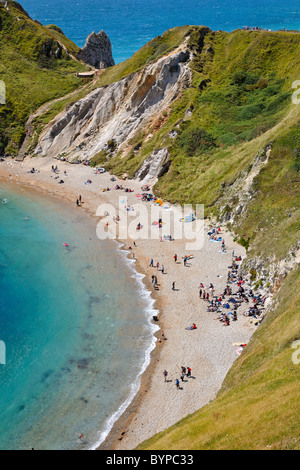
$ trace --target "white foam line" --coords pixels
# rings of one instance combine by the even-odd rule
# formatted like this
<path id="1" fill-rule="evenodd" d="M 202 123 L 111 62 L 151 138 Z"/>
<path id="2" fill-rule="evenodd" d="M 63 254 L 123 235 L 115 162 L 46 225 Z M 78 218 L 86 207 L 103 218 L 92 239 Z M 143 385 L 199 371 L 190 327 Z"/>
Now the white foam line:
<path id="1" fill-rule="evenodd" d="M 145 359 L 140 372 L 135 381 L 131 386 L 131 390 L 129 396 L 113 415 L 109 418 L 105 424 L 104 429 L 100 434 L 98 440 L 88 450 L 95 450 L 104 442 L 114 425 L 126 410 L 133 400 L 140 389 L 142 375 L 146 370 L 150 363 L 151 357 L 151 353 L 154 349 L 156 344 L 156 339 L 153 334 L 161 328 L 151 322 L 153 316 L 157 315 L 159 312 L 154 307 L 155 300 L 151 297 L 151 293 L 145 286 L 142 280 L 144 279 L 145 275 L 137 272 L 135 268 L 135 260 L 128 258 L 129 251 L 121 249 L 122 245 L 120 244 L 117 250 L 122 256 L 132 271 L 132 275 L 138 282 L 140 286 L 140 292 L 150 305 L 146 308 L 146 312 L 148 319 L 148 324 L 150 331 L 152 334 L 152 340 L 151 344 L 145 352 Z"/>

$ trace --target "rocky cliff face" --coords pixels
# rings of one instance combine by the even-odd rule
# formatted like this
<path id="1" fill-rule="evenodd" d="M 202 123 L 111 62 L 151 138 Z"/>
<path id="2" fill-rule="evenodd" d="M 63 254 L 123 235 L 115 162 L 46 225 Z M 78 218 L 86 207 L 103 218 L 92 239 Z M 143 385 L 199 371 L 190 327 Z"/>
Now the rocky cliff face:
<path id="1" fill-rule="evenodd" d="M 97 34 L 94 32 L 88 36 L 85 46 L 80 51 L 78 54 L 78 58 L 81 60 L 97 69 L 102 69 L 110 67 L 115 65 L 112 55 L 112 49 L 110 40 L 107 35 L 104 31 L 101 31 Z"/>
<path id="2" fill-rule="evenodd" d="M 231 187 L 227 188 L 226 195 L 222 201 L 220 208 L 221 218 L 221 222 L 225 223 L 229 222 L 235 224 L 247 211 L 248 206 L 255 194 L 254 183 L 255 179 L 267 164 L 272 150 L 272 141 L 265 146 L 266 147 L 260 149 L 258 153 L 254 158 L 249 168 L 245 169 L 237 180 L 233 183 Z M 234 205 L 232 205 L 232 201 L 234 201 Z"/>
<path id="3" fill-rule="evenodd" d="M 102 87 L 94 90 L 84 98 L 71 106 L 50 123 L 41 136 L 40 141 L 34 153 L 44 156 L 58 157 L 63 154 L 70 162 L 78 159 L 89 160 L 100 151 L 106 148 L 108 141 L 114 140 L 116 144 L 116 151 L 122 149 L 134 135 L 144 129 L 149 120 L 169 106 L 178 95 L 182 89 L 190 84 L 191 74 L 188 64 L 189 60 L 189 51 L 179 50 L 148 65 L 142 70 L 106 87 Z M 162 159 L 163 165 L 166 159 Z"/>
<path id="4" fill-rule="evenodd" d="M 155 183 L 158 178 L 167 171 L 171 163 L 169 158 L 170 156 L 168 149 L 166 147 L 159 149 L 155 149 L 149 158 L 145 160 L 133 178 L 140 180 L 142 184 Z"/>

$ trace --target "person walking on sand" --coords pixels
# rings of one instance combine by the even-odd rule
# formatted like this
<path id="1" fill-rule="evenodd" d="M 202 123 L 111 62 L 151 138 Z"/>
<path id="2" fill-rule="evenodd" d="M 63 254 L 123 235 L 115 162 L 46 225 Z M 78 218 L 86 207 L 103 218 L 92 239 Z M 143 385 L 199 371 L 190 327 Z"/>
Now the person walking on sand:
<path id="1" fill-rule="evenodd" d="M 161 270 L 162 274 L 164 274 L 164 265 L 162 265 Z"/>
<path id="2" fill-rule="evenodd" d="M 80 203 L 78 198 L 76 201 L 76 205 L 79 207 L 80 207 Z"/>
<path id="3" fill-rule="evenodd" d="M 177 261 L 177 253 L 176 255 L 175 253 L 174 258 L 175 264 Z"/>
<path id="4" fill-rule="evenodd" d="M 175 290 L 175 280 L 172 284 L 172 290 Z"/>
<path id="5" fill-rule="evenodd" d="M 153 259 L 151 259 L 150 264 L 150 265 L 148 266 L 153 267 Z"/>
<path id="6" fill-rule="evenodd" d="M 164 382 L 167 382 L 167 379 L 168 373 L 165 369 L 163 373 L 164 378 Z"/>
<path id="7" fill-rule="evenodd" d="M 177 388 L 178 390 L 179 388 L 179 382 L 178 378 L 177 378 L 175 383 Z"/>

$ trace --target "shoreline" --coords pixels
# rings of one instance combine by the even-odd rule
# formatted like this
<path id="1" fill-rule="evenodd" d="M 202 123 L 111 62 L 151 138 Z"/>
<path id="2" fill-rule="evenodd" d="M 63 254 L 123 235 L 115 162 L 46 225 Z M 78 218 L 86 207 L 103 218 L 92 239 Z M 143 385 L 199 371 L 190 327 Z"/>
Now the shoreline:
<path id="1" fill-rule="evenodd" d="M 155 343 L 151 349 L 149 356 L 149 361 L 146 360 L 147 351 L 145 351 L 145 362 L 142 369 L 144 369 L 136 379 L 139 383 L 138 389 L 131 399 L 130 395 L 116 412 L 117 415 L 120 409 L 126 406 L 124 410 L 118 418 L 113 423 L 111 428 L 108 432 L 106 438 L 99 444 L 96 443 L 89 447 L 90 450 L 107 450 L 113 445 L 112 442 L 117 441 L 116 429 L 123 427 L 125 422 L 128 424 L 133 419 L 130 416 L 132 409 L 136 409 L 144 394 L 144 382 L 149 383 L 151 375 L 148 373 L 154 366 L 153 362 L 160 352 L 157 349 L 157 336 L 158 332 L 153 331 L 153 341 L 155 338 Z M 0 184 L 2 181 L 6 184 L 15 184 L 19 187 L 25 188 L 35 192 L 45 197 L 49 196 L 56 199 L 61 200 L 63 196 L 53 187 L 45 186 L 43 181 L 41 186 L 36 184 L 29 178 L 24 177 L 24 173 L 20 178 L 20 174 L 15 172 L 23 164 L 10 159 L 5 161 L 9 163 L 8 168 L 0 164 Z M 116 240 L 117 247 L 116 250 L 125 253 L 124 258 L 132 262 L 131 267 L 128 263 L 128 269 L 132 269 L 135 273 L 141 276 L 141 283 L 145 292 L 149 292 L 149 295 L 153 302 L 152 307 L 156 314 L 160 314 L 161 308 L 156 306 L 159 302 L 152 297 L 151 284 L 147 279 L 146 275 L 141 267 L 138 259 L 132 258 L 130 251 L 127 250 L 124 241 Z M 82 207 L 87 216 L 93 219 L 98 218 L 95 214 L 95 206 L 89 205 L 89 207 Z M 76 191 L 70 191 L 64 192 L 64 197 L 68 198 L 68 203 L 72 203 L 76 195 Z M 15 164 L 15 168 L 10 167 L 11 164 Z M 128 406 L 125 405 L 128 400 L 129 402 Z M 152 325 L 157 326 L 153 321 Z M 149 324 L 151 323 L 151 319 L 149 319 Z M 147 366 L 144 365 L 149 362 Z M 10 172 L 11 169 L 15 170 Z M 28 168 L 32 166 L 28 165 Z"/>
<path id="2" fill-rule="evenodd" d="M 159 331 L 153 335 L 157 339 L 149 358 L 150 362 L 140 377 L 139 389 L 125 410 L 113 425 L 106 438 L 97 449 L 102 450 L 134 449 L 138 444 L 199 409 L 216 396 L 229 369 L 237 356 L 231 345 L 235 341 L 247 343 L 256 329 L 245 317 L 228 329 L 210 319 L 208 315 L 217 315 L 204 313 L 205 303 L 198 299 L 197 286 L 200 281 L 211 282 L 211 277 L 215 275 L 210 258 L 217 252 L 215 244 L 206 244 L 207 253 L 202 252 L 201 276 L 195 262 L 191 262 L 191 276 L 186 276 L 182 266 L 176 266 L 172 260 L 174 250 L 180 254 L 178 258 L 184 254 L 182 240 L 173 242 L 154 240 L 139 240 L 135 249 L 133 269 L 144 276 L 141 281 L 153 300 L 153 306 L 159 313 Z M 94 176 L 91 167 L 71 164 L 47 158 L 27 158 L 22 163 L 9 160 L 0 164 L 0 175 L 5 181 L 24 185 L 55 197 L 73 202 L 82 193 L 84 204 L 82 208 L 95 218 L 97 206 L 103 202 L 108 202 L 117 207 L 115 196 L 120 196 L 118 191 L 98 193 L 100 188 L 94 186 L 95 179 L 104 187 L 116 185 L 111 183 L 109 174 Z M 174 381 L 179 372 L 171 370 L 179 368 L 181 363 L 192 366 L 193 371 L 197 370 L 196 379 L 182 387 L 187 396 L 175 390 Z M 159 290 L 154 292 L 149 278 L 153 268 L 148 267 L 150 256 L 160 260 L 167 258 L 166 274 L 159 275 Z M 191 345 L 183 328 L 192 321 L 191 311 L 194 306 L 194 319 L 200 326 L 200 346 L 194 334 Z M 65 184 L 56 186 L 57 182 L 49 172 L 54 161 L 61 169 L 66 170 Z M 140 190 L 140 184 L 135 181 L 119 181 L 125 186 L 133 187 L 135 192 L 126 194 L 129 200 L 136 202 L 136 192 Z M 177 296 L 174 307 L 174 295 L 169 286 L 176 276 L 176 283 L 182 284 L 184 288 L 179 301 Z M 229 256 L 217 257 L 216 270 L 222 272 L 218 277 L 224 277 Z M 171 371 L 170 378 L 173 382 L 165 387 L 162 378 L 162 371 L 166 368 Z M 237 249 L 244 256 L 244 250 L 231 240 L 231 236 L 226 234 L 226 245 Z M 93 184 L 86 187 L 82 186 L 83 182 L 88 176 L 93 180 Z M 174 347 L 174 343 L 183 349 L 180 359 Z M 214 338 L 213 329 L 221 330 L 218 335 L 221 345 Z M 159 338 L 161 330 L 167 332 L 165 342 Z M 193 297 L 190 304 L 186 307 L 185 295 Z M 40 172 L 33 174 L 27 172 L 34 166 Z M 167 419 L 163 419 L 166 407 L 170 407 Z M 126 241 L 118 241 L 124 245 L 120 250 L 126 250 Z M 133 253 L 129 252 L 126 256 L 133 260 Z M 198 383 L 198 373 L 202 381 Z M 219 291 L 220 282 L 216 279 Z M 221 338 L 226 335 L 226 342 Z"/>

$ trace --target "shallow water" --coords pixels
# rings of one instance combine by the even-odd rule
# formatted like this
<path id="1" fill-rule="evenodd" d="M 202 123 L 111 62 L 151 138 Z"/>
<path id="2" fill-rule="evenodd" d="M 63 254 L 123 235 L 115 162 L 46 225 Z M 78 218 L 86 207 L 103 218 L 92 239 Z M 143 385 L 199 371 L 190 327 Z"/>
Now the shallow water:
<path id="1" fill-rule="evenodd" d="M 124 407 L 124 403 L 132 398 L 139 385 L 138 377 L 149 360 L 149 354 L 154 345 L 153 336 L 154 326 L 150 323 L 153 313 L 153 303 L 133 267 L 114 241 L 99 241 L 96 236 L 96 220 L 54 199 L 50 199 L 24 189 L 0 184 L 0 337 L 6 343 L 6 365 L 0 365 L 0 449 L 60 449 L 93 448 L 105 438 L 109 429 Z M 79 441 L 78 436 L 81 432 L 87 437 Z M 7 199 L 7 204 L 1 204 L 3 198 Z"/>

